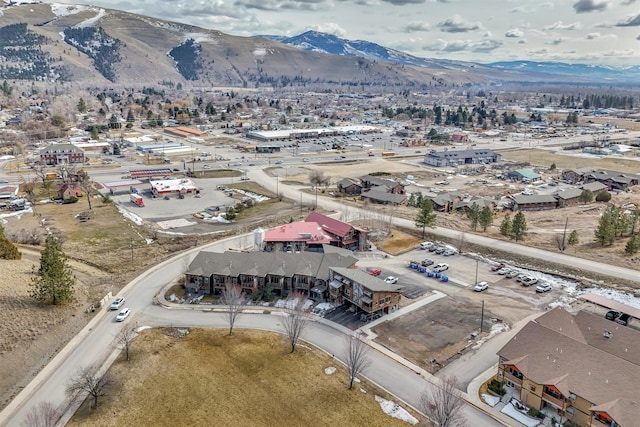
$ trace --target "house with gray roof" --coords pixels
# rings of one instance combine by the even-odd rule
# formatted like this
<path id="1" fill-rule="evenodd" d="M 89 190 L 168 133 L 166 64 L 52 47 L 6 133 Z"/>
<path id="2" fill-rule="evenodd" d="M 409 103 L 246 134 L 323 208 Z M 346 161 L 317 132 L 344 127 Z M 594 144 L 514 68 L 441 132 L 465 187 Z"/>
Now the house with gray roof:
<path id="1" fill-rule="evenodd" d="M 575 188 L 569 188 L 556 192 L 554 195 L 557 200 L 557 207 L 564 207 L 571 206 L 575 205 L 579 203 L 579 199 L 581 195 L 584 190 Z"/>
<path id="2" fill-rule="evenodd" d="M 362 312 L 362 320 L 367 321 L 398 310 L 401 296 L 400 292 L 402 286 L 387 283 L 383 280 L 358 269 L 338 267 L 330 267 L 329 272 L 329 301 L 339 304 L 350 303 L 356 312 Z"/>
<path id="3" fill-rule="evenodd" d="M 406 194 L 401 194 L 391 193 L 377 187 L 362 193 L 360 196 L 362 200 L 367 200 L 374 203 L 383 204 L 405 204 L 407 200 Z"/>
<path id="4" fill-rule="evenodd" d="M 529 195 L 518 194 L 510 196 L 512 203 L 512 211 L 529 211 L 548 210 L 557 208 L 558 204 L 556 198 L 552 195 Z"/>
<path id="5" fill-rule="evenodd" d="M 279 296 L 286 296 L 291 292 L 299 292 L 313 299 L 324 301 L 327 295 L 327 287 L 330 267 L 354 267 L 358 259 L 352 256 L 344 256 L 344 252 L 317 253 L 313 252 L 290 253 L 284 252 L 251 252 L 247 253 L 231 252 L 220 253 L 201 251 L 190 264 L 185 273 L 185 288 L 189 294 L 220 295 L 226 285 L 240 286 L 245 293 L 250 294 L 269 291 Z"/>

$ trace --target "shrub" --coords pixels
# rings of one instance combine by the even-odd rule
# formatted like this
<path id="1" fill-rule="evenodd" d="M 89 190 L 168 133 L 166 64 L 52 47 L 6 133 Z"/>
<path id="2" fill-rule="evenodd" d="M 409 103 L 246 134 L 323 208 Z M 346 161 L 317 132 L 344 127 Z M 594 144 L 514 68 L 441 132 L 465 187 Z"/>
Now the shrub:
<path id="1" fill-rule="evenodd" d="M 501 396 L 503 396 L 506 392 L 506 391 L 502 385 L 498 380 L 494 378 L 490 381 L 488 385 L 488 389 L 497 394 Z"/>
<path id="2" fill-rule="evenodd" d="M 598 202 L 609 202 L 611 199 L 611 194 L 607 191 L 602 191 L 597 194 L 595 200 Z"/>
<path id="3" fill-rule="evenodd" d="M 74 196 L 71 196 L 63 200 L 63 204 L 70 204 L 78 202 L 78 197 Z"/>
<path id="4" fill-rule="evenodd" d="M 544 413 L 534 408 L 530 408 L 528 412 L 526 413 L 530 416 L 541 419 L 543 419 L 547 416 Z"/>

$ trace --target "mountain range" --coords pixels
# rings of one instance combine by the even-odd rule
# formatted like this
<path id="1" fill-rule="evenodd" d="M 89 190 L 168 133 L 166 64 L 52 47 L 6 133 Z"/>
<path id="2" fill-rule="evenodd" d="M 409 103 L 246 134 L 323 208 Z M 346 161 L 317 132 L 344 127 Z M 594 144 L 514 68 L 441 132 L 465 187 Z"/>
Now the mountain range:
<path id="1" fill-rule="evenodd" d="M 0 79 L 17 79 L 37 81 L 66 82 L 84 86 L 178 84 L 186 88 L 236 87 L 253 88 L 290 88 L 296 90 L 382 91 L 485 88 L 508 84 L 621 84 L 638 81 L 638 67 L 625 69 L 554 63 L 540 63 L 523 61 L 486 64 L 438 59 L 422 58 L 366 41 L 351 41 L 328 34 L 309 31 L 294 37 L 267 36 L 239 37 L 212 30 L 94 6 L 41 3 L 15 4 L 6 3 L 0 7 Z"/>

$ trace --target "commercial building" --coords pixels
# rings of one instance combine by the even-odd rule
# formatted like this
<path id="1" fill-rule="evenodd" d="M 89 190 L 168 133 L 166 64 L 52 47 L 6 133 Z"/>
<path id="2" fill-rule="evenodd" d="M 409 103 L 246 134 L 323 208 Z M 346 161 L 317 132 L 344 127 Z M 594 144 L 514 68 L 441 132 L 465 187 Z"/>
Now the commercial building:
<path id="1" fill-rule="evenodd" d="M 44 165 L 73 164 L 81 164 L 85 162 L 85 155 L 83 150 L 70 143 L 65 144 L 52 144 L 43 149 L 39 153 L 40 163 Z"/>
<path id="2" fill-rule="evenodd" d="M 440 151 L 432 150 L 424 156 L 424 163 L 431 166 L 440 167 L 452 167 L 468 165 L 497 163 L 501 160 L 501 155 L 490 150 L 486 149 L 462 150 L 453 151 L 445 149 L 446 150 Z"/>

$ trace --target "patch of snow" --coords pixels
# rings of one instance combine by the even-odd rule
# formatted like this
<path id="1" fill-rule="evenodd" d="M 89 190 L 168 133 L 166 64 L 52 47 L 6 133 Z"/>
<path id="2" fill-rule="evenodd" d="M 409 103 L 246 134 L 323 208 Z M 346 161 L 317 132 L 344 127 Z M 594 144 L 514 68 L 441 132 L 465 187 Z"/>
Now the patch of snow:
<path id="1" fill-rule="evenodd" d="M 137 328 L 134 330 L 139 333 L 147 329 L 151 329 L 153 327 L 149 326 L 141 326 Z"/>
<path id="2" fill-rule="evenodd" d="M 523 424 L 528 427 L 534 427 L 540 424 L 540 420 L 535 419 L 528 416 L 520 412 L 510 403 L 509 403 L 500 411 L 505 414 Z"/>
<path id="3" fill-rule="evenodd" d="M 50 3 L 51 11 L 54 15 L 58 17 L 62 17 L 71 15 L 83 12 L 92 9 L 91 7 L 84 5 L 76 5 L 56 3 Z"/>
<path id="4" fill-rule="evenodd" d="M 120 206 L 118 206 L 118 211 L 127 219 L 131 221 L 137 225 L 141 225 L 144 223 L 143 222 L 142 218 L 129 211 L 128 211 Z"/>
<path id="5" fill-rule="evenodd" d="M 504 332 L 508 331 L 510 329 L 508 324 L 500 322 L 492 325 L 488 335 L 477 341 L 477 343 L 471 348 L 476 350 L 483 344 L 498 334 Z"/>
<path id="6" fill-rule="evenodd" d="M 256 56 L 265 56 L 266 54 L 267 53 L 265 48 L 256 48 L 255 50 L 254 48 L 253 54 Z"/>
<path id="7" fill-rule="evenodd" d="M 106 15 L 106 11 L 101 8 L 99 9 L 91 7 L 93 8 L 89 8 L 93 11 L 97 11 L 97 15 L 84 21 L 74 26 L 77 28 L 84 28 L 92 26 L 103 17 Z"/>
<path id="8" fill-rule="evenodd" d="M 261 202 L 269 200 L 269 197 L 268 197 L 251 192 L 242 190 L 240 189 L 235 189 L 233 190 L 237 192 L 253 199 L 257 202 Z"/>
<path id="9" fill-rule="evenodd" d="M 580 295 L 591 293 L 605 297 L 618 302 L 624 304 L 640 309 L 640 298 L 628 293 L 612 289 L 594 287 L 592 288 L 588 288 L 583 290 L 577 293 Z"/>
<path id="10" fill-rule="evenodd" d="M 481 394 L 481 396 L 485 403 L 486 403 L 490 406 L 493 407 L 500 401 L 500 398 L 499 397 L 486 394 Z"/>
<path id="11" fill-rule="evenodd" d="M 214 42 L 214 41 L 210 36 L 210 35 L 203 33 L 186 33 L 185 36 L 185 41 L 189 39 L 193 39 L 195 43 L 208 42 Z"/>
<path id="12" fill-rule="evenodd" d="M 335 373 L 336 372 L 336 368 L 334 367 L 328 367 L 324 369 L 324 373 L 327 375 L 331 375 Z"/>
<path id="13" fill-rule="evenodd" d="M 418 420 L 414 417 L 407 411 L 392 401 L 388 400 L 376 395 L 375 399 L 380 405 L 384 413 L 394 418 L 402 420 L 410 424 L 414 425 L 418 424 Z"/>
<path id="14" fill-rule="evenodd" d="M 364 389 L 360 388 L 360 391 L 365 394 L 368 392 Z"/>
<path id="15" fill-rule="evenodd" d="M 281 308 L 294 309 L 298 303 L 298 299 L 294 298 L 289 299 L 279 299 L 275 304 L 275 308 Z M 302 311 L 308 311 L 309 307 L 313 306 L 313 301 L 307 298 L 302 306 Z"/>

